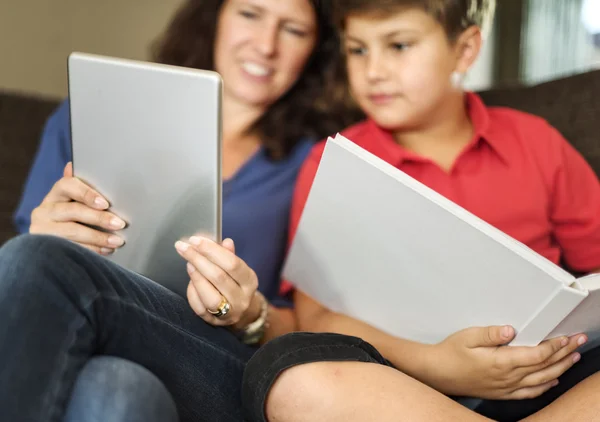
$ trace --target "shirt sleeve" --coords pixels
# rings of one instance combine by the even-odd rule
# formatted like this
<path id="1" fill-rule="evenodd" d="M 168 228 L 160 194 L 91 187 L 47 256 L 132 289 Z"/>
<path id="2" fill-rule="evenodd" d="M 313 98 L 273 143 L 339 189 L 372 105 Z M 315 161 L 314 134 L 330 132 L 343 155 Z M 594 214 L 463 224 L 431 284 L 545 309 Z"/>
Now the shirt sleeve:
<path id="1" fill-rule="evenodd" d="M 20 202 L 13 217 L 14 225 L 19 233 L 28 233 L 31 222 L 31 213 L 41 202 L 53 186 L 62 176 L 65 165 L 72 159 L 70 132 L 69 108 L 68 101 L 64 101 L 49 118 L 44 128 L 39 146 L 33 161 L 33 165 L 26 180 Z"/>
<path id="2" fill-rule="evenodd" d="M 554 174 L 550 215 L 554 238 L 561 248 L 565 262 L 570 269 L 582 272 L 588 272 L 600 268 L 600 184 L 596 175 L 590 166 L 579 152 L 562 137 L 557 131 L 553 129 L 552 135 L 558 143 L 558 166 Z"/>
<path id="3" fill-rule="evenodd" d="M 321 158 L 323 151 L 323 144 L 317 144 L 313 149 L 300 170 L 296 183 L 290 213 L 289 238 L 289 245 L 290 247 L 299 224 L 302 213 L 310 192 Z M 289 295 L 294 286 L 288 280 L 282 280 L 280 294 L 283 296 Z"/>

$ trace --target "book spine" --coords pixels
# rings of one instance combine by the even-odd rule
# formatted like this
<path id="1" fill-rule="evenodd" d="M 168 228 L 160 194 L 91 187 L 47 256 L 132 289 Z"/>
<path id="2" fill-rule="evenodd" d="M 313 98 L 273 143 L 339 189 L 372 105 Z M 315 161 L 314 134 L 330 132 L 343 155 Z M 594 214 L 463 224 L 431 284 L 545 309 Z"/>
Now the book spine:
<path id="1" fill-rule="evenodd" d="M 511 342 L 510 346 L 535 346 L 545 339 L 583 300 L 587 296 L 587 292 L 577 290 L 561 284 L 560 286 L 544 305 L 522 328 L 516 327 L 517 333 L 515 339 Z"/>

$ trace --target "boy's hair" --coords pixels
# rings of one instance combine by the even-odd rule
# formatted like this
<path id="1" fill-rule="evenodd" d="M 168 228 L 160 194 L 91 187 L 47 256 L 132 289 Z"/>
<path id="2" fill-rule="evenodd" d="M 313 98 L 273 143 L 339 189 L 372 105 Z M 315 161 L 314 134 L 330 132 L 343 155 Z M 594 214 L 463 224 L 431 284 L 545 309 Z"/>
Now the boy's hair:
<path id="1" fill-rule="evenodd" d="M 385 16 L 402 9 L 413 8 L 420 8 L 438 21 L 444 28 L 449 40 L 455 40 L 463 31 L 472 26 L 478 26 L 484 34 L 488 29 L 494 14 L 496 0 L 335 0 L 335 19 L 338 25 L 343 29 L 347 18 L 351 15 L 358 14 L 369 14 L 377 16 Z"/>

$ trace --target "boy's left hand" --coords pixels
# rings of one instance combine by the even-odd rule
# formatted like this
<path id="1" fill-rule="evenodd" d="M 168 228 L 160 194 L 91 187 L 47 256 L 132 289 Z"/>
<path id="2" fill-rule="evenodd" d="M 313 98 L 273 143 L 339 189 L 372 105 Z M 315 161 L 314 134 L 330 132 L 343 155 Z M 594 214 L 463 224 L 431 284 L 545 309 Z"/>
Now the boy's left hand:
<path id="1" fill-rule="evenodd" d="M 261 303 L 255 294 L 258 287 L 258 280 L 255 272 L 241 259 L 236 255 L 234 242 L 230 239 L 226 239 L 220 244 L 201 236 L 193 236 L 186 241 L 180 241 L 175 244 L 178 252 L 187 262 L 188 273 L 191 279 L 187 292 L 188 302 L 196 314 L 209 324 L 217 326 L 231 326 L 235 328 L 240 328 L 257 319 L 260 314 Z M 224 298 L 231 307 L 228 313 L 220 317 L 213 316 L 209 311 L 216 311 Z"/>

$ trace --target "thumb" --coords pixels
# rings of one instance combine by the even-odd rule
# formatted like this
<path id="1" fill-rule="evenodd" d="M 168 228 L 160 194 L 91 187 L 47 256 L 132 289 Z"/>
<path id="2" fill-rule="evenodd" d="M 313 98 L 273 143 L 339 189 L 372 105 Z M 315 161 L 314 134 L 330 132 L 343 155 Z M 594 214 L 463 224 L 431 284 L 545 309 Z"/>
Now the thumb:
<path id="1" fill-rule="evenodd" d="M 515 336 L 514 328 L 510 326 L 489 326 L 487 327 L 477 327 L 468 329 L 469 334 L 466 342 L 468 347 L 472 348 L 483 347 L 495 347 L 508 344 Z"/>
<path id="2" fill-rule="evenodd" d="M 232 239 L 228 238 L 224 240 L 223 239 L 222 246 L 224 247 L 230 251 L 231 252 L 235 254 L 235 245 Z"/>
<path id="3" fill-rule="evenodd" d="M 68 162 L 65 167 L 63 173 L 63 177 L 73 177 L 73 169 L 72 162 Z"/>

